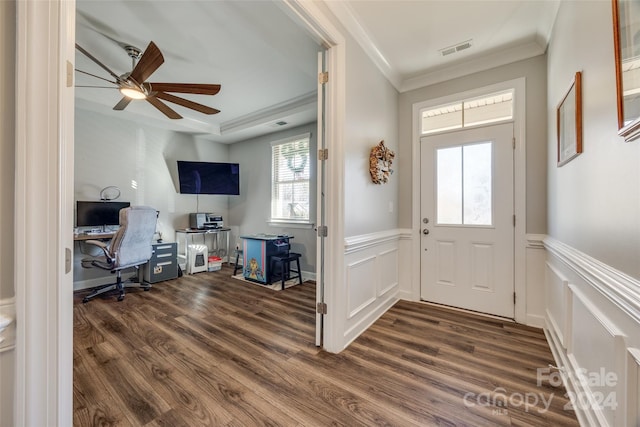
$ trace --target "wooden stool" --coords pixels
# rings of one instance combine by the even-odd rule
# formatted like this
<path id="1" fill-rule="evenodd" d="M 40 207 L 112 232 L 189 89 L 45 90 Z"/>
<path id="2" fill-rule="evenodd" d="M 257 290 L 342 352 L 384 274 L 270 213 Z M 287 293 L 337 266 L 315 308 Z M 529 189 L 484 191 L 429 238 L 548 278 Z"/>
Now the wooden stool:
<path id="1" fill-rule="evenodd" d="M 292 252 L 287 253 L 289 254 L 278 256 L 271 256 L 270 266 L 271 276 L 269 281 L 270 285 L 275 277 L 281 279 L 282 289 L 284 291 L 286 280 L 298 278 L 299 284 L 303 284 L 301 275 L 300 260 L 301 254 Z M 279 265 L 280 275 L 274 277 L 273 273 Z M 290 265 L 294 260 L 296 263 L 297 270 L 292 269 Z M 297 274 L 292 276 L 292 272 Z"/>
<path id="2" fill-rule="evenodd" d="M 233 274 L 234 276 L 237 275 L 237 271 L 242 269 L 245 266 L 243 264 L 242 268 L 239 265 L 239 259 L 242 254 L 243 254 L 243 250 L 238 248 L 236 248 L 236 257 L 234 266 L 234 270 Z"/>

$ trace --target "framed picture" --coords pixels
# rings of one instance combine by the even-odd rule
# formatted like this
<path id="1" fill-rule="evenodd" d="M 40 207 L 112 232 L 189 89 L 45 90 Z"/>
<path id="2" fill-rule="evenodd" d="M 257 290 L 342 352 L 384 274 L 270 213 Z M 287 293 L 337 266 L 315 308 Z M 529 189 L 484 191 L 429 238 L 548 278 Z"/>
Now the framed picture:
<path id="1" fill-rule="evenodd" d="M 557 166 L 559 167 L 565 164 L 574 158 L 582 152 L 582 125 L 581 72 L 577 72 L 566 94 L 565 94 L 557 108 Z"/>
<path id="2" fill-rule="evenodd" d="M 612 0 L 614 46 L 616 77 L 617 103 L 618 113 L 618 134 L 628 142 L 640 138 L 640 97 L 637 96 L 640 89 L 640 19 L 640 3 L 635 0 Z"/>

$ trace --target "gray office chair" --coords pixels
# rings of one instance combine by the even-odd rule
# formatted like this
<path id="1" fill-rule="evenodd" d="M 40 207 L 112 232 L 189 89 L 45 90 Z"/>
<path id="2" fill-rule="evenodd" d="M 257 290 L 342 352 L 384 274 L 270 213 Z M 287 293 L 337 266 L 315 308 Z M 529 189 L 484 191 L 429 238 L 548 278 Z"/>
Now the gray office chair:
<path id="1" fill-rule="evenodd" d="M 118 301 L 122 301 L 125 293 L 124 287 L 136 287 L 148 290 L 151 285 L 140 282 L 139 266 L 148 262 L 152 255 L 152 242 L 156 229 L 157 211 L 151 207 L 141 206 L 133 206 L 119 210 L 119 228 L 109 243 L 96 240 L 89 240 L 85 243 L 94 245 L 102 249 L 104 255 L 99 257 L 86 258 L 82 260 L 82 266 L 86 268 L 100 268 L 116 274 L 116 283 L 99 286 L 83 299 L 84 304 L 94 297 L 114 289 L 119 292 Z M 123 269 L 134 268 L 138 271 L 137 282 L 123 281 L 121 275 Z"/>

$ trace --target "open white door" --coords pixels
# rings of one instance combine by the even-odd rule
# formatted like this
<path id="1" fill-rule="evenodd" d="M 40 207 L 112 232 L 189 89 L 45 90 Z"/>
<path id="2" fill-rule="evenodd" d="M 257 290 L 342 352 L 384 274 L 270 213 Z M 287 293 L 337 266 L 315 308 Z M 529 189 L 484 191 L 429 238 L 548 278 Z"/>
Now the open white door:
<path id="1" fill-rule="evenodd" d="M 324 298 L 324 263 L 325 235 L 322 231 L 325 225 L 325 163 L 324 156 L 320 154 L 325 152 L 326 145 L 325 136 L 325 85 L 324 81 L 321 77 L 326 71 L 325 51 L 318 52 L 318 91 L 317 138 L 318 152 L 317 169 L 317 217 L 316 224 L 319 231 L 317 241 L 316 280 L 316 336 L 315 340 L 316 346 L 323 346 L 323 320 L 325 303 Z"/>

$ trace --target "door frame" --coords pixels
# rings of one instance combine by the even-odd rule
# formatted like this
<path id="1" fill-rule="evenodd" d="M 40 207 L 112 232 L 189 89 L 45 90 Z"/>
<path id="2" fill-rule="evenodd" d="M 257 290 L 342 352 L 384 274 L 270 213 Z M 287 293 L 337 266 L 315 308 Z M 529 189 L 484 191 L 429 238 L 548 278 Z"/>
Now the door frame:
<path id="1" fill-rule="evenodd" d="M 411 295 L 416 301 L 420 301 L 420 247 L 421 219 L 420 215 L 421 185 L 420 138 L 421 138 L 419 113 L 423 109 L 432 107 L 514 88 L 514 112 L 513 116 L 515 141 L 514 156 L 514 212 L 516 216 L 516 223 L 514 231 L 514 287 L 517 298 L 514 309 L 515 321 L 521 323 L 526 323 L 526 248 L 527 244 L 526 231 L 526 120 L 525 77 L 499 83 L 420 102 L 413 104 L 412 113 L 412 230 L 415 237 L 412 241 L 411 260 L 412 272 Z"/>
<path id="2" fill-rule="evenodd" d="M 16 292 L 16 362 L 14 404 L 15 425 L 71 425 L 73 418 L 72 396 L 73 376 L 73 273 L 66 268 L 72 248 L 73 208 L 74 111 L 73 66 L 75 59 L 75 0 L 22 0 L 16 2 L 16 139 L 14 277 Z M 327 144 L 331 157 L 326 166 L 327 182 L 326 218 L 329 234 L 326 240 L 325 275 L 325 300 L 330 308 L 324 322 L 324 349 L 335 352 L 341 350 L 342 340 L 340 332 L 343 320 L 340 308 L 344 297 L 339 285 L 342 281 L 343 254 L 343 156 L 342 131 L 344 127 L 345 105 L 346 48 L 344 37 L 327 16 L 315 3 L 302 0 L 282 0 L 283 8 L 327 48 L 327 61 L 330 78 L 327 88 L 326 111 L 326 129 Z"/>

